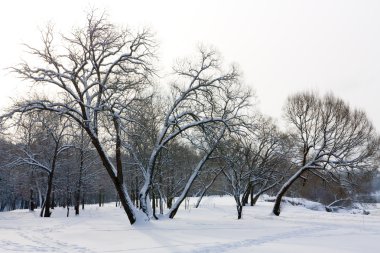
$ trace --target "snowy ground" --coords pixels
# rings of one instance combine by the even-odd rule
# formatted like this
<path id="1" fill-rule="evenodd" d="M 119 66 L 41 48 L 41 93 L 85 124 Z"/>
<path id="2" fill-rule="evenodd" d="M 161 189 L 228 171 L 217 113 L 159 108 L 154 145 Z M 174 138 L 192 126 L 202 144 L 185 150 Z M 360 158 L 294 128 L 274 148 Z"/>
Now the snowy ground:
<path id="1" fill-rule="evenodd" d="M 181 209 L 174 220 L 164 219 L 134 226 L 130 226 L 126 217 L 122 210 L 112 205 L 103 207 L 89 206 L 77 217 L 72 216 L 65 218 L 65 209 L 55 209 L 52 218 L 38 218 L 38 212 L 32 213 L 24 210 L 0 213 L 0 252 L 148 252 L 253 252 L 268 253 L 279 252 L 284 253 L 288 252 L 297 253 L 332 252 L 336 253 L 359 252 L 368 253 L 379 252 L 380 230 L 380 209 L 373 209 L 369 215 L 342 213 L 329 213 L 321 211 L 313 211 L 300 206 L 285 206 L 280 217 L 276 217 L 270 214 L 272 203 L 259 201 L 256 207 L 244 207 L 243 220 L 237 220 L 232 198 L 211 197 L 204 200 L 203 204 L 199 209 L 192 208 L 188 210 Z"/>

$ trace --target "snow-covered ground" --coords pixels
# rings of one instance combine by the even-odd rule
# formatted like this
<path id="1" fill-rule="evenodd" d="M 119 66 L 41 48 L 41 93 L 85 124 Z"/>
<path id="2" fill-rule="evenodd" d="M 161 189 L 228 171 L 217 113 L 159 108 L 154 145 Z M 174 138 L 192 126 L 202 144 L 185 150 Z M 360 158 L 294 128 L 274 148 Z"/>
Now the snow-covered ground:
<path id="1" fill-rule="evenodd" d="M 39 218 L 38 213 L 22 210 L 0 213 L 0 252 L 155 252 L 250 252 L 271 253 L 276 252 L 307 253 L 322 252 L 345 253 L 352 252 L 375 253 L 379 252 L 380 234 L 380 209 L 373 207 L 370 215 L 343 213 L 331 213 L 309 210 L 304 207 L 287 205 L 283 207 L 281 216 L 277 217 L 270 214 L 273 203 L 259 201 L 255 207 L 245 207 L 243 211 L 243 220 L 237 220 L 232 197 L 210 197 L 204 199 L 202 206 L 198 209 L 192 208 L 186 210 L 182 207 L 174 220 L 163 219 L 133 226 L 129 225 L 127 218 L 121 209 L 110 204 L 100 208 L 96 206 L 87 206 L 79 217 L 71 216 L 67 219 L 65 210 L 61 208 L 54 210 L 52 218 Z"/>

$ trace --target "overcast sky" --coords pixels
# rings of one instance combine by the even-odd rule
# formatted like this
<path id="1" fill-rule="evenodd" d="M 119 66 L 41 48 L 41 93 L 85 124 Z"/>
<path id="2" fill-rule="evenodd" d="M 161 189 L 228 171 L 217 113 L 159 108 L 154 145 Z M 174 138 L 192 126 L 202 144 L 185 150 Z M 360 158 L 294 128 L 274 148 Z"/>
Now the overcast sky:
<path id="1" fill-rule="evenodd" d="M 253 87 L 258 98 L 261 111 L 276 118 L 280 118 L 285 98 L 292 93 L 304 90 L 317 90 L 321 94 L 330 91 L 349 102 L 352 106 L 364 109 L 380 131 L 380 1 L 350 0 L 335 1 L 331 0 L 304 0 L 221 1 L 194 0 L 188 1 L 128 1 L 104 0 L 90 1 L 68 0 L 63 1 L 43 0 L 23 1 L 14 0 L 2 2 L 0 10 L 0 28 L 1 33 L 0 46 L 0 106 L 4 108 L 10 101 L 9 97 L 16 97 L 20 93 L 25 92 L 17 79 L 4 68 L 17 64 L 25 53 L 20 43 L 38 45 L 40 39 L 39 28 L 44 27 L 47 22 L 54 21 L 58 30 L 67 31 L 74 26 L 84 24 L 84 13 L 91 6 L 108 11 L 111 21 L 136 28 L 149 26 L 157 34 L 156 38 L 160 42 L 159 55 L 163 66 L 170 66 L 176 59 L 194 53 L 199 42 L 214 46 L 220 51 L 226 62 L 237 63 L 244 74 L 244 79 L 247 84 Z"/>

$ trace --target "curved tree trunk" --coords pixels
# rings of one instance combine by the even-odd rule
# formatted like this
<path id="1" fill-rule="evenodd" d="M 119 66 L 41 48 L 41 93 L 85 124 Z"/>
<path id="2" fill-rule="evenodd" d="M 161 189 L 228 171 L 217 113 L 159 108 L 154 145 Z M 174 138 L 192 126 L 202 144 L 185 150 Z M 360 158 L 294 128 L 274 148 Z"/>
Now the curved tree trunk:
<path id="1" fill-rule="evenodd" d="M 173 205 L 173 206 L 169 211 L 169 218 L 174 218 L 181 204 L 186 197 L 193 183 L 198 176 L 201 170 L 208 159 L 215 148 L 216 144 L 212 149 L 208 151 L 208 152 L 197 165 L 189 179 L 181 194 Z"/>
<path id="2" fill-rule="evenodd" d="M 307 170 L 305 167 L 303 167 L 297 171 L 282 187 L 277 194 L 274 206 L 272 212 L 277 216 L 279 216 L 281 211 L 280 209 L 282 198 L 294 182 L 301 176 L 303 172 Z"/>
<path id="3" fill-rule="evenodd" d="M 173 205 L 171 209 L 170 209 L 168 214 L 169 218 L 173 219 L 177 212 L 181 204 L 185 199 L 186 198 L 191 186 L 193 182 L 197 176 L 197 173 L 193 173 L 193 174 L 189 180 L 182 193 L 178 198 L 174 204 Z"/>
<path id="4" fill-rule="evenodd" d="M 160 151 L 160 148 L 156 147 L 152 152 L 152 153 L 149 160 L 147 168 L 145 172 L 146 173 L 144 177 L 144 183 L 138 195 L 138 198 L 140 202 L 140 207 L 143 212 L 149 217 L 151 217 L 152 211 L 152 209 L 150 205 L 149 196 L 148 196 L 150 191 L 152 187 L 153 172 L 154 170 L 156 161 Z"/>
<path id="5" fill-rule="evenodd" d="M 173 205 L 171 209 L 169 211 L 169 218 L 174 218 L 181 204 L 185 198 L 186 198 L 191 186 L 197 177 L 199 173 L 199 172 L 207 160 L 209 155 L 208 153 L 198 164 L 198 165 L 194 171 L 193 172 L 181 194 Z"/>
<path id="6" fill-rule="evenodd" d="M 199 197 L 198 196 L 197 204 L 196 202 L 195 208 L 198 208 L 202 199 L 204 196 L 207 190 L 208 189 L 204 188 L 201 193 Z"/>
<path id="7" fill-rule="evenodd" d="M 219 142 L 222 138 L 226 129 L 225 127 L 224 127 L 217 139 L 213 145 L 198 163 L 192 174 L 189 179 L 182 193 L 169 211 L 169 218 L 174 218 L 174 217 L 178 210 L 182 201 L 186 198 L 189 191 L 193 183 L 198 176 L 203 167 L 213 152 L 216 148 Z M 220 174 L 222 171 L 221 169 Z"/>
<path id="8" fill-rule="evenodd" d="M 251 202 L 250 205 L 253 206 L 254 206 L 259 198 L 263 192 L 259 192 L 261 193 L 257 193 L 254 197 L 251 198 Z"/>
<path id="9" fill-rule="evenodd" d="M 138 199 L 140 204 L 140 208 L 147 216 L 149 218 L 153 216 L 152 211 L 153 210 L 150 202 L 149 193 L 151 189 L 151 187 L 149 184 L 151 183 L 151 179 L 149 180 L 145 179 L 145 182 L 143 186 L 140 191 Z"/>
<path id="10" fill-rule="evenodd" d="M 274 187 L 280 183 L 284 178 L 282 177 L 281 179 L 271 185 L 270 185 L 266 187 L 267 183 L 267 181 L 265 184 L 260 190 L 258 193 L 257 192 L 253 198 L 253 191 L 251 194 L 251 206 L 254 206 L 256 203 L 258 199 L 261 195 Z"/>
<path id="11" fill-rule="evenodd" d="M 114 167 L 112 163 L 108 158 L 106 153 L 103 149 L 98 139 L 91 130 L 87 129 L 86 130 L 91 138 L 91 140 L 99 155 L 103 164 L 113 183 L 119 196 L 121 204 L 122 204 L 123 208 L 126 213 L 131 224 L 133 224 L 136 222 L 136 218 L 135 209 L 128 193 L 121 178 L 118 179 L 117 174 L 118 173 Z"/>
<path id="12" fill-rule="evenodd" d="M 249 196 L 251 191 L 253 191 L 253 185 L 251 181 L 250 181 L 247 186 L 246 190 L 244 192 L 242 199 L 242 204 L 244 205 L 248 204 L 248 202 Z"/>
<path id="13" fill-rule="evenodd" d="M 117 192 L 120 199 L 120 203 L 122 204 L 123 208 L 126 213 L 131 224 L 134 224 L 136 221 L 135 209 L 134 209 L 132 201 L 129 196 L 126 188 L 124 184 L 122 183 L 114 182 L 118 180 L 115 178 L 114 180 L 114 177 L 112 181 L 113 181 Z"/>

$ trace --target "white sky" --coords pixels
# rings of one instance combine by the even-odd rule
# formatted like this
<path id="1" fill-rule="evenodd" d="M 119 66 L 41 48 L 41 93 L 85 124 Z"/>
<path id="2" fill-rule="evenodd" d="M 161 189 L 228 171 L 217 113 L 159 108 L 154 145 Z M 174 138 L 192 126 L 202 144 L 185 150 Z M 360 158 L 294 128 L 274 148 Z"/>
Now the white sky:
<path id="1" fill-rule="evenodd" d="M 276 118 L 280 117 L 285 99 L 291 93 L 308 89 L 318 90 L 321 94 L 331 91 L 354 106 L 365 110 L 380 131 L 380 39 L 380 1 L 348 0 L 335 1 L 331 0 L 294 0 L 208 1 L 204 0 L 178 1 L 149 1 L 107 0 L 90 1 L 68 0 L 63 1 L 41 0 L 25 1 L 14 0 L 2 2 L 0 10 L 0 27 L 1 31 L 0 48 L 0 106 L 4 108 L 10 101 L 9 97 L 14 97 L 23 92 L 17 79 L 4 68 L 14 65 L 25 55 L 21 43 L 39 45 L 40 34 L 38 29 L 44 27 L 48 21 L 53 21 L 59 30 L 66 31 L 76 25 L 83 25 L 85 9 L 93 6 L 99 9 L 106 9 L 112 21 L 135 28 L 149 26 L 156 32 L 160 44 L 159 51 L 161 62 L 164 66 L 170 66 L 176 59 L 193 53 L 199 43 L 215 46 L 222 54 L 226 62 L 237 62 L 244 74 L 244 81 L 255 89 L 261 111 Z"/>

